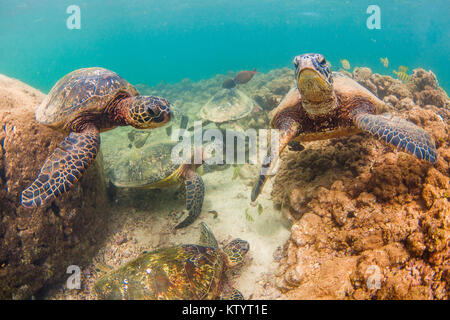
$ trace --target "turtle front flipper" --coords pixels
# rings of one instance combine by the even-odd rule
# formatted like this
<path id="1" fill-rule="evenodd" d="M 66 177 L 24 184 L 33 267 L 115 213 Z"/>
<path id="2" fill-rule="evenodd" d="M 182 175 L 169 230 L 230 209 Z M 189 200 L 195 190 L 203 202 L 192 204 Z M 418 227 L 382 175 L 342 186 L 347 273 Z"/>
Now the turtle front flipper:
<path id="1" fill-rule="evenodd" d="M 353 112 L 353 116 L 354 122 L 358 128 L 374 136 L 383 141 L 415 156 L 419 159 L 428 161 L 432 163 L 437 162 L 437 153 L 434 141 L 430 135 L 426 131 L 414 124 L 408 121 L 392 115 L 388 114 L 375 115 L 367 112 L 365 108 L 359 108 Z"/>
<path id="2" fill-rule="evenodd" d="M 199 175 L 193 170 L 188 170 L 185 175 L 186 205 L 186 217 L 174 227 L 176 228 L 182 228 L 187 226 L 194 222 L 196 218 L 200 215 L 202 208 L 204 198 L 205 190 L 204 183 L 200 175 Z"/>
<path id="3" fill-rule="evenodd" d="M 287 145 L 291 142 L 292 139 L 296 137 L 299 131 L 300 125 L 295 119 L 285 116 L 281 121 L 279 128 L 279 137 L 278 154 L 274 155 L 265 156 L 264 160 L 261 167 L 260 174 L 256 183 L 252 190 L 251 197 L 252 202 L 256 200 L 259 195 L 262 191 L 264 185 L 267 181 L 269 177 L 275 173 L 279 156 Z"/>
<path id="4" fill-rule="evenodd" d="M 100 137 L 98 129 L 94 126 L 90 125 L 83 131 L 78 133 L 72 132 L 57 147 L 51 155 L 47 159 L 42 167 L 37 179 L 26 189 L 22 193 L 21 204 L 25 207 L 30 208 L 43 206 L 51 202 L 58 196 L 68 191 L 80 178 L 96 157 L 100 144 Z"/>

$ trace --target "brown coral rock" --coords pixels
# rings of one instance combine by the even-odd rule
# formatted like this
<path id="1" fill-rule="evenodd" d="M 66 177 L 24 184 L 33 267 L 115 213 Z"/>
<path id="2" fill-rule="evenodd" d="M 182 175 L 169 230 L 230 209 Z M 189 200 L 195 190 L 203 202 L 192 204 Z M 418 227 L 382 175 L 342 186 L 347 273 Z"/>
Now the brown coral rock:
<path id="1" fill-rule="evenodd" d="M 96 161 L 87 172 L 78 184 L 74 186 L 70 192 L 60 197 L 49 207 L 30 210 L 20 206 L 20 194 L 35 178 L 45 159 L 56 146 L 65 136 L 34 121 L 34 108 L 44 98 L 44 94 L 16 80 L 0 75 L 0 256 L 0 299 L 19 299 L 28 298 L 41 288 L 65 277 L 68 265 L 74 264 L 82 266 L 95 251 L 96 244 L 101 238 L 104 214 L 107 206 L 101 161 Z"/>
<path id="2" fill-rule="evenodd" d="M 274 180 L 272 196 L 275 203 L 296 214 L 292 214 L 291 238 L 285 248 L 285 256 L 281 261 L 277 283 L 287 297 L 294 299 L 449 299 L 450 222 L 450 128 L 446 111 L 435 105 L 423 104 L 423 99 L 415 99 L 416 94 L 430 89 L 429 77 L 429 73 L 417 71 L 413 78 L 414 88 L 388 76 L 371 75 L 369 81 L 375 85 L 380 95 L 391 107 L 391 112 L 407 119 L 426 129 L 435 139 L 438 152 L 438 161 L 433 165 L 419 160 L 407 154 L 395 150 L 364 134 L 328 141 L 319 141 L 306 144 L 303 152 L 283 152 L 280 167 Z M 368 74 L 362 74 L 355 73 L 359 81 L 367 81 Z"/>

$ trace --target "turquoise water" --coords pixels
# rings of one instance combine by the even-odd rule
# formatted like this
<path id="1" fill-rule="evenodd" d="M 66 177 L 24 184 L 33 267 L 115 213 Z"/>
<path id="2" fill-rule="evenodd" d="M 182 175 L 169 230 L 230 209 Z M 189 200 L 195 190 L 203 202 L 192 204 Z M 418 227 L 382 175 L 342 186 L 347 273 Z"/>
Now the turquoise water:
<path id="1" fill-rule="evenodd" d="M 379 0 L 375 1 L 259 0 L 159 0 L 105 1 L 49 0 L 45 1 L 13 0 L 1 0 L 0 13 L 0 73 L 17 78 L 45 92 L 63 75 L 75 69 L 90 66 L 101 66 L 114 70 L 134 84 L 141 83 L 152 85 L 162 82 L 176 82 L 186 78 L 199 80 L 232 70 L 253 69 L 266 72 L 274 68 L 290 66 L 294 55 L 307 52 L 319 52 L 325 55 L 335 68 L 339 66 L 340 59 L 347 58 L 353 66 L 369 66 L 376 72 L 389 74 L 400 65 L 408 66 L 410 70 L 419 66 L 434 71 L 445 90 L 450 89 L 449 59 L 450 47 L 450 0 L 394 1 Z M 377 4 L 381 10 L 381 30 L 369 30 L 366 25 L 367 6 Z M 70 30 L 65 26 L 69 15 L 65 9 L 70 5 L 78 5 L 81 10 L 81 29 Z M 380 64 L 379 57 L 389 57 L 390 65 L 387 70 Z"/>

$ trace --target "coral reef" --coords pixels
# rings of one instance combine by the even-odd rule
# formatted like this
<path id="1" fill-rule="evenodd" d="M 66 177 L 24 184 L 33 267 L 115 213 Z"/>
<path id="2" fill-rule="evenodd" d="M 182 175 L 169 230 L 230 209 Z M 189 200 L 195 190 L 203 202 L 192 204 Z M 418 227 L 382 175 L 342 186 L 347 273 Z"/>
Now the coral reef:
<path id="1" fill-rule="evenodd" d="M 277 276 L 277 285 L 289 299 L 448 299 L 450 295 L 450 271 L 449 267 L 450 217 L 450 134 L 448 100 L 446 93 L 438 86 L 434 75 L 421 69 L 415 69 L 409 83 L 405 84 L 388 76 L 374 74 L 367 68 L 356 68 L 353 72 L 354 79 L 383 99 L 392 113 L 399 115 L 424 128 L 434 137 L 439 155 L 436 165 L 422 162 L 407 154 L 399 152 L 363 134 L 327 141 L 313 142 L 305 145 L 306 149 L 301 152 L 288 151 L 283 153 L 281 166 L 275 178 L 272 198 L 291 222 L 291 238 L 285 245 Z"/>
<path id="2" fill-rule="evenodd" d="M 251 128 L 268 128 L 269 118 L 267 112 L 276 107 L 284 96 L 293 85 L 294 77 L 294 72 L 291 68 L 275 69 L 267 73 L 258 73 L 247 83 L 236 87 L 255 101 L 258 106 L 250 115 L 225 126 L 219 126 L 222 128 L 244 129 Z M 141 94 L 160 95 L 165 97 L 181 112 L 186 115 L 192 120 L 200 120 L 199 114 L 200 110 L 208 101 L 213 96 L 222 89 L 222 83 L 227 79 L 234 76 L 235 72 L 230 72 L 225 75 L 218 75 L 214 78 L 193 82 L 187 79 L 175 84 L 166 84 L 162 83 L 154 87 L 150 87 L 141 84 L 136 86 Z"/>
<path id="3" fill-rule="evenodd" d="M 34 109 L 44 97 L 43 93 L 16 80 L 0 75 L 0 250 L 0 299 L 22 299 L 29 298 L 45 286 L 50 284 L 67 276 L 66 271 L 69 265 L 82 265 L 94 254 L 98 243 L 102 240 L 103 218 L 107 212 L 107 205 L 101 160 L 101 155 L 80 181 L 71 191 L 57 199 L 51 206 L 37 209 L 26 209 L 20 206 L 20 194 L 35 178 L 46 158 L 59 142 L 63 140 L 64 135 L 34 121 Z"/>
<path id="4" fill-rule="evenodd" d="M 439 154 L 437 164 L 428 164 L 392 148 L 364 134 L 344 138 L 306 143 L 303 151 L 286 150 L 282 155 L 280 168 L 273 182 L 272 199 L 263 193 L 256 204 L 249 204 L 248 194 L 258 175 L 258 168 L 249 164 L 208 172 L 203 176 L 207 188 L 204 209 L 199 219 L 208 223 L 224 239 L 232 234 L 251 242 L 251 260 L 241 273 L 232 276 L 249 299 L 448 299 L 450 278 L 449 264 L 450 128 L 449 98 L 431 71 L 416 68 L 406 84 L 389 76 L 375 74 L 368 68 L 356 68 L 345 73 L 379 96 L 391 112 L 424 128 L 434 137 Z M 101 160 L 97 161 L 72 191 L 59 198 L 52 207 L 30 211 L 19 207 L 20 193 L 34 178 L 45 158 L 63 138 L 62 134 L 34 122 L 33 107 L 43 99 L 43 94 L 17 81 L 0 76 L 0 258 L 0 298 L 28 298 L 45 286 L 44 296 L 55 299 L 93 299 L 92 284 L 101 275 L 100 266 L 105 263 L 117 268 L 143 251 L 181 243 L 195 243 L 197 239 L 197 224 L 175 233 L 169 228 L 171 221 L 184 207 L 184 201 L 174 192 L 151 190 L 122 190 L 111 196 L 114 206 L 107 207 Z M 204 124 L 204 128 L 232 128 L 237 130 L 269 128 L 269 111 L 275 108 L 294 83 L 294 71 L 285 68 L 255 75 L 252 80 L 237 87 L 259 105 L 245 118 L 221 124 Z M 142 94 L 160 95 L 169 99 L 177 110 L 189 117 L 188 128 L 199 118 L 199 110 L 221 87 L 223 81 L 236 73 L 230 73 L 194 83 L 188 79 L 176 84 L 161 84 L 154 87 L 137 85 Z M 119 150 L 131 149 L 137 153 L 145 151 L 143 146 L 155 140 L 169 139 L 168 127 L 145 132 L 123 127 L 102 135 L 103 163 L 108 175 L 120 156 Z M 69 264 L 82 265 L 82 290 L 67 290 L 60 283 Z M 278 210 L 273 209 L 272 200 L 290 224 L 287 231 Z M 50 292 L 46 289 L 53 283 L 58 283 Z"/>

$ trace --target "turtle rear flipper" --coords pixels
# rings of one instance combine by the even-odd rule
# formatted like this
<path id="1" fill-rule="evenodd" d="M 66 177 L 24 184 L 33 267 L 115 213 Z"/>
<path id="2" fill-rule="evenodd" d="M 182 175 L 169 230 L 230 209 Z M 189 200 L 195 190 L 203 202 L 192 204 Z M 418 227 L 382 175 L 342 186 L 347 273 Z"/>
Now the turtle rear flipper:
<path id="1" fill-rule="evenodd" d="M 218 243 L 214 235 L 207 225 L 203 222 L 200 223 L 201 229 L 200 244 L 206 246 L 217 248 L 219 247 Z"/>
<path id="2" fill-rule="evenodd" d="M 175 226 L 176 229 L 185 227 L 189 225 L 194 222 L 196 218 L 200 215 L 202 208 L 204 198 L 205 190 L 204 183 L 200 175 L 196 174 L 194 170 L 191 170 L 186 173 L 185 181 L 186 199 L 186 217 L 180 222 Z"/>
<path id="3" fill-rule="evenodd" d="M 434 141 L 426 131 L 414 124 L 398 117 L 388 114 L 376 115 L 368 113 L 364 107 L 353 111 L 353 118 L 355 123 L 358 128 L 374 136 L 383 141 L 415 156 L 421 160 L 426 160 L 432 163 L 437 162 L 437 153 Z"/>
<path id="4" fill-rule="evenodd" d="M 83 131 L 78 133 L 72 132 L 57 147 L 54 151 L 47 159 L 42 167 L 37 179 L 26 189 L 22 193 L 21 204 L 25 207 L 30 208 L 43 206 L 51 202 L 58 196 L 68 191 L 80 178 L 96 157 L 100 143 L 100 137 L 98 129 L 94 126 L 90 125 Z"/>
<path id="5" fill-rule="evenodd" d="M 221 300 L 245 300 L 243 294 L 238 290 L 234 288 L 231 288 L 230 292 L 223 294 L 220 297 Z"/>

